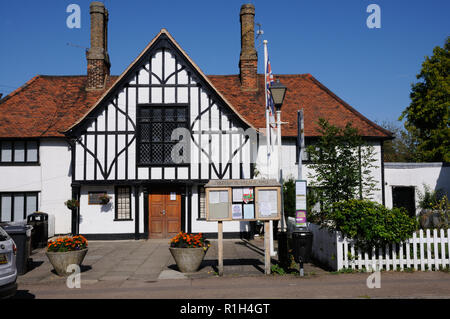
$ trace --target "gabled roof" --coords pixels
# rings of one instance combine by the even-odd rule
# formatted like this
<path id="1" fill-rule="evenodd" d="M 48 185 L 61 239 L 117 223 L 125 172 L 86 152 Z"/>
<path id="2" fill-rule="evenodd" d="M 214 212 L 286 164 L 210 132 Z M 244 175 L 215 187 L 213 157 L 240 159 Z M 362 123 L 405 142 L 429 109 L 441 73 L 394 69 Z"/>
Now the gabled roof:
<path id="1" fill-rule="evenodd" d="M 173 48 L 187 63 L 196 74 L 199 80 L 205 84 L 213 93 L 217 94 L 218 99 L 228 106 L 244 123 L 250 127 L 253 127 L 252 123 L 248 121 L 238 113 L 235 107 L 228 101 L 226 99 L 222 93 L 216 89 L 212 83 L 208 78 L 179 45 L 166 29 L 163 28 L 144 49 L 138 56 L 117 79 L 114 84 L 107 88 L 100 98 L 93 104 L 91 108 L 68 129 L 66 133 L 74 128 L 79 124 L 104 101 L 106 101 L 109 95 L 113 95 L 116 89 L 121 86 L 124 82 L 128 81 L 134 75 L 134 71 L 139 65 L 141 61 L 151 50 L 153 46 L 157 44 L 159 40 L 168 41 Z"/>
<path id="2" fill-rule="evenodd" d="M 91 112 L 113 93 L 115 87 L 120 85 L 125 80 L 136 64 L 155 42 L 163 36 L 169 39 L 203 80 L 204 83 L 217 93 L 218 97 L 236 113 L 244 123 L 251 127 L 258 128 L 265 128 L 264 89 L 264 78 L 262 74 L 258 75 L 259 90 L 255 92 L 242 91 L 239 75 L 214 75 L 206 76 L 181 48 L 166 30 L 162 29 L 140 54 L 120 76 L 110 76 L 107 82 L 106 89 L 102 91 L 86 91 L 86 76 L 49 76 L 39 75 L 34 77 L 23 86 L 14 91 L 0 101 L 0 138 L 63 137 L 64 133 L 77 126 Z M 322 84 L 309 74 L 296 74 L 292 75 L 275 75 L 288 89 L 282 109 L 282 121 L 289 122 L 281 128 L 283 136 L 297 136 L 297 110 L 304 108 L 305 136 L 310 137 L 317 136 L 317 120 L 322 117 L 329 120 L 331 124 L 342 126 L 349 122 L 358 129 L 361 135 L 372 138 L 385 139 L 392 138 L 392 133 L 380 127 L 366 118 L 349 105 L 334 94 Z"/>

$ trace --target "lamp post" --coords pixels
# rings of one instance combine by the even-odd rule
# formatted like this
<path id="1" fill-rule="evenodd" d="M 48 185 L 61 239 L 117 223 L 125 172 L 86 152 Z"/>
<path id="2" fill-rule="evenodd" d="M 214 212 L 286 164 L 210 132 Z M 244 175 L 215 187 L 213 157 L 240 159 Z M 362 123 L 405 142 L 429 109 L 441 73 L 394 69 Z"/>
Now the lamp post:
<path id="1" fill-rule="evenodd" d="M 278 163 L 279 180 L 283 190 L 283 180 L 281 161 L 281 147 L 282 143 L 281 132 L 281 125 L 285 123 L 281 123 L 281 109 L 285 96 L 287 89 L 284 85 L 277 80 L 276 82 L 272 84 L 269 88 L 273 101 L 276 110 L 277 118 L 276 122 L 277 130 Z M 284 231 L 286 230 L 284 210 L 284 200 L 283 191 L 281 193 L 281 220 L 278 226 L 278 258 L 281 264 L 287 265 L 287 233 Z"/>

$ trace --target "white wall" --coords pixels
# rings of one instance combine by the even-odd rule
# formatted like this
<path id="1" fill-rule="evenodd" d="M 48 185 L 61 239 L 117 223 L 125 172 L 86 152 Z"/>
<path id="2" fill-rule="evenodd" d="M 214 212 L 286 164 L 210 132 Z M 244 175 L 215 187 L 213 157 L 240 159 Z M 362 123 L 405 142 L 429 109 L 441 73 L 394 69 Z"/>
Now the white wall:
<path id="1" fill-rule="evenodd" d="M 115 191 L 114 186 L 109 185 L 107 186 L 82 186 L 80 190 L 80 219 L 79 232 L 82 234 L 100 234 L 123 233 L 135 233 L 135 198 L 133 193 L 133 189 L 131 189 L 131 202 L 132 220 L 122 221 L 115 221 Z M 106 191 L 111 198 L 110 202 L 105 205 L 88 205 L 88 193 L 92 191 Z M 140 219 L 142 225 L 144 219 Z"/>
<path id="2" fill-rule="evenodd" d="M 70 232 L 71 219 L 70 212 L 63 203 L 71 197 L 71 183 L 70 166 L 71 154 L 67 142 L 61 138 L 40 139 L 39 154 L 40 164 L 35 166 L 0 166 L 0 192 L 39 192 L 39 205 L 38 210 L 49 214 L 55 216 L 55 233 L 65 233 Z"/>
<path id="3" fill-rule="evenodd" d="M 65 201 L 71 198 L 71 173 L 70 169 L 71 157 L 71 152 L 68 143 L 63 139 L 42 139 L 40 143 L 41 191 L 40 197 L 39 210 L 55 216 L 55 233 L 71 233 L 71 212 L 64 204 Z"/>
<path id="4" fill-rule="evenodd" d="M 418 209 L 419 195 L 424 193 L 424 185 L 426 185 L 433 190 L 441 188 L 450 196 L 450 166 L 445 166 L 441 163 L 385 163 L 385 181 L 386 203 L 386 207 L 391 208 L 393 204 L 392 199 L 392 186 L 411 186 L 415 187 L 416 214 L 420 211 Z"/>

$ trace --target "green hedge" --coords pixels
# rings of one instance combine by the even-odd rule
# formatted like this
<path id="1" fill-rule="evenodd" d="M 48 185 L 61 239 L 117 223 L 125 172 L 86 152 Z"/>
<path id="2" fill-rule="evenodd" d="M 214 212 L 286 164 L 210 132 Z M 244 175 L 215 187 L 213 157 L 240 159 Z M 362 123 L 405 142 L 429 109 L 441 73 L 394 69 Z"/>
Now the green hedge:
<path id="1" fill-rule="evenodd" d="M 417 228 L 417 221 L 415 217 L 410 217 L 405 209 L 401 208 L 397 208 L 389 209 L 380 204 L 366 200 L 349 200 L 334 203 L 326 215 L 328 227 L 334 230 L 341 231 L 344 236 L 355 239 L 358 246 L 365 249 L 370 249 L 375 246 L 379 247 L 389 243 L 397 243 L 405 240 L 411 237 L 413 233 Z"/>

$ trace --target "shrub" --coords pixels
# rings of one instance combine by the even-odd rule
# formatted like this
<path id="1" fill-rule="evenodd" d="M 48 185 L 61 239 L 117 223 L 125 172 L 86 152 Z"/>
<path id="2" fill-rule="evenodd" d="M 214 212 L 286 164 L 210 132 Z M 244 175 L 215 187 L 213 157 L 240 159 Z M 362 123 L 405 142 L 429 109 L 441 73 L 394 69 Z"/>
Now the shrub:
<path id="1" fill-rule="evenodd" d="M 446 198 L 445 193 L 442 189 L 431 190 L 431 189 L 428 185 L 424 185 L 424 194 L 420 193 L 418 194 L 419 200 L 419 207 L 423 209 L 443 209 L 437 207 Z M 445 209 L 449 208 L 448 207 L 448 203 L 447 206 Z"/>
<path id="2" fill-rule="evenodd" d="M 331 207 L 327 214 L 328 227 L 334 230 L 340 231 L 349 238 L 356 240 L 356 245 L 366 250 L 370 250 L 375 246 L 379 247 L 389 243 L 397 243 L 408 239 L 417 228 L 417 223 L 416 218 L 410 217 L 404 208 L 397 208 L 389 209 L 380 204 L 366 200 L 349 200 L 334 203 Z"/>
<path id="3" fill-rule="evenodd" d="M 210 245 L 208 240 L 201 234 L 203 233 L 195 234 L 190 234 L 182 232 L 180 232 L 170 240 L 170 247 L 179 248 L 198 248 L 202 247 L 206 250 Z"/>
<path id="4" fill-rule="evenodd" d="M 88 244 L 86 239 L 81 235 L 76 235 L 78 236 L 68 236 L 60 237 L 54 240 L 52 240 L 48 242 L 47 251 L 52 252 L 61 252 L 74 251 L 81 250 L 87 248 Z"/>

